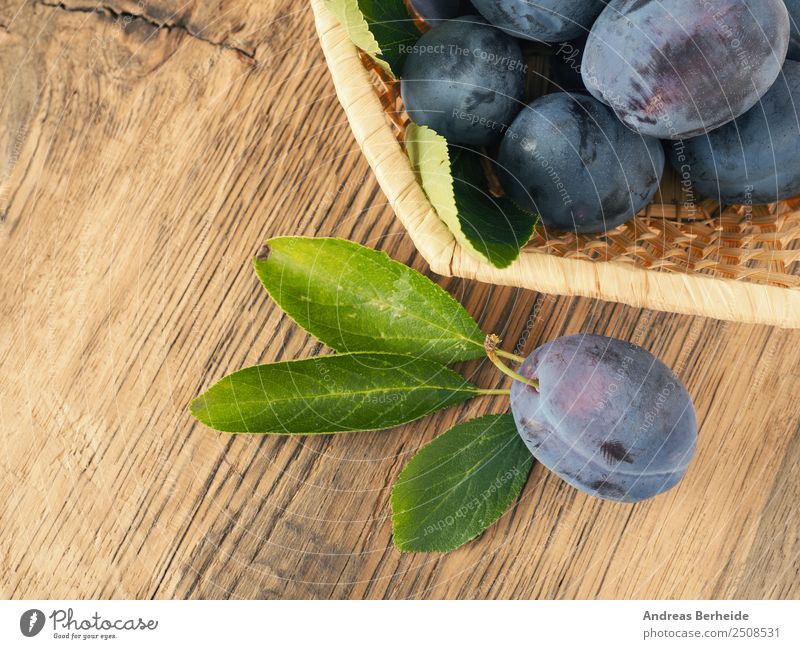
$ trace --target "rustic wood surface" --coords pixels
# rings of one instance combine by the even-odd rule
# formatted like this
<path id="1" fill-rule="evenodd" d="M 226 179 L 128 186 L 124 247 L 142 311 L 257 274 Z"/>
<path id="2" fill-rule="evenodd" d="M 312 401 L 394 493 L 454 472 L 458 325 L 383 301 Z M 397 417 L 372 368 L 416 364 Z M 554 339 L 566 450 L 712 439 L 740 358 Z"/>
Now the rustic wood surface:
<path id="1" fill-rule="evenodd" d="M 523 291 L 439 278 L 484 325 L 527 350 L 560 334 L 587 331 L 610 334 L 642 344 L 676 368 L 694 396 L 702 429 L 698 456 L 681 487 L 652 502 L 631 506 L 600 502 L 579 494 L 537 466 L 517 506 L 475 543 L 447 556 L 401 555 L 391 546 L 389 487 L 413 451 L 458 419 L 507 408 L 503 398 L 482 401 L 391 432 L 316 438 L 234 437 L 206 430 L 187 415 L 187 401 L 226 373 L 253 363 L 301 356 L 321 349 L 270 302 L 251 270 L 250 259 L 264 238 L 280 234 L 336 235 L 364 242 L 426 271 L 388 206 L 350 134 L 325 69 L 306 3 L 287 0 L 107 0 L 101 7 L 92 0 L 0 0 L 0 251 L 4 265 L 0 283 L 0 427 L 0 595 L 5 597 L 304 598 L 458 597 L 467 598 L 747 598 L 800 597 L 800 333 L 647 312 L 580 299 L 557 299 Z M 467 367 L 483 385 L 501 384 L 493 369 L 477 362 Z"/>

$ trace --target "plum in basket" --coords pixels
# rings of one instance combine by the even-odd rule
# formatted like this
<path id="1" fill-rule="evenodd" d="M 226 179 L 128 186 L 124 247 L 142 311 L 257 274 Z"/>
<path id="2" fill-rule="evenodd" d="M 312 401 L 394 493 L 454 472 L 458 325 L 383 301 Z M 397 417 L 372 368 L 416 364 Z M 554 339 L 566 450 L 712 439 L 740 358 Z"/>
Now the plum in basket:
<path id="1" fill-rule="evenodd" d="M 605 6 L 605 0 L 473 0 L 473 6 L 488 20 L 513 36 L 529 40 L 555 43 L 576 38 L 586 33 Z"/>
<path id="2" fill-rule="evenodd" d="M 415 123 L 429 127 L 452 143 L 470 146 L 480 146 L 496 143 L 521 108 L 525 84 L 525 63 L 517 41 L 474 15 L 441 23 L 422 36 L 407 57 L 402 73 L 401 93 L 408 114 Z"/>
<path id="3" fill-rule="evenodd" d="M 791 198 L 800 194 L 800 62 L 786 60 L 783 73 L 758 105 L 732 122 L 706 135 L 667 145 L 670 163 L 682 178 L 684 186 L 698 197 L 709 198 L 730 204 L 763 204 Z"/>
<path id="4" fill-rule="evenodd" d="M 630 219 L 650 202 L 658 190 L 665 163 L 664 151 L 658 140 L 634 133 L 619 122 L 609 108 L 586 94 L 554 93 L 535 100 L 521 112 L 503 138 L 498 158 L 498 172 L 504 188 L 510 197 L 521 206 L 539 214 L 544 225 L 561 230 L 583 233 L 598 233 L 614 228 Z"/>
<path id="5" fill-rule="evenodd" d="M 443 20 L 451 19 L 456 17 L 473 13 L 474 9 L 468 0 L 410 0 L 410 3 L 416 12 L 427 22 L 432 25 L 436 25 Z"/>
<path id="6" fill-rule="evenodd" d="M 636 131 L 662 139 L 680 139 L 699 135 L 724 125 L 753 107 L 777 79 L 785 59 L 789 42 L 789 17 L 783 0 L 716 0 L 710 3 L 691 0 L 610 0 L 607 7 L 596 21 L 589 36 L 583 58 L 582 75 L 587 88 L 595 97 L 612 107 L 622 122 Z"/>

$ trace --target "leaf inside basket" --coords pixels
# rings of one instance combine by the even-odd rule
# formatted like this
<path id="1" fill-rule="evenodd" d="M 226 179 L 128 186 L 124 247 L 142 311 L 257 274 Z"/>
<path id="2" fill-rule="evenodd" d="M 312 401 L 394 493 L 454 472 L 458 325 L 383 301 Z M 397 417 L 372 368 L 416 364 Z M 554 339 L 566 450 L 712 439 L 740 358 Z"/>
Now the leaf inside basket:
<path id="1" fill-rule="evenodd" d="M 493 196 L 482 165 L 482 155 L 470 150 L 449 145 L 445 139 L 430 128 L 410 123 L 407 129 L 405 142 L 410 160 L 431 203 L 461 246 L 474 255 L 498 268 L 505 268 L 515 261 L 531 237 L 538 220 L 537 216 L 521 208 L 508 198 Z"/>
<path id="2" fill-rule="evenodd" d="M 346 30 L 353 43 L 369 55 L 386 71 L 398 78 L 407 54 L 407 47 L 415 44 L 421 34 L 403 0 L 325 0 L 326 6 L 339 20 Z"/>

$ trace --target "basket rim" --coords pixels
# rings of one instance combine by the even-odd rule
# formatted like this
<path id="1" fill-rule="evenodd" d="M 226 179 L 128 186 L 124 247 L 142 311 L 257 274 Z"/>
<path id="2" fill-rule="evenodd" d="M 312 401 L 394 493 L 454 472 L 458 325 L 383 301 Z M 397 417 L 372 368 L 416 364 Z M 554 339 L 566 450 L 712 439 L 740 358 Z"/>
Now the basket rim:
<path id="1" fill-rule="evenodd" d="M 647 269 L 613 261 L 593 261 L 561 257 L 524 248 L 517 261 L 508 268 L 498 269 L 473 257 L 460 246 L 430 204 L 387 120 L 368 73 L 346 31 L 322 0 L 310 0 L 318 36 L 339 99 L 354 135 L 390 204 L 420 253 L 435 273 L 494 284 L 524 288 L 550 294 L 587 297 L 636 307 L 743 323 L 772 325 L 785 328 L 800 328 L 800 290 L 694 273 L 669 272 Z"/>

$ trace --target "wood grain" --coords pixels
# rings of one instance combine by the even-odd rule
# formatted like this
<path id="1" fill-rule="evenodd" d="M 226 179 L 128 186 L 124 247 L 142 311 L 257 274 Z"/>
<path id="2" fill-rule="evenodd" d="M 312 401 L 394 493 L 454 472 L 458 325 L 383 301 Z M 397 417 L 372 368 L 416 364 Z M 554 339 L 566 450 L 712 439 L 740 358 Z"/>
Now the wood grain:
<path id="1" fill-rule="evenodd" d="M 401 555 L 391 545 L 388 490 L 404 463 L 417 448 L 457 420 L 508 408 L 502 398 L 477 402 L 394 431 L 327 438 L 232 437 L 206 430 L 185 411 L 190 399 L 227 372 L 255 363 L 319 352 L 318 344 L 281 315 L 251 272 L 250 259 L 265 237 L 289 233 L 349 237 L 426 270 L 388 206 L 351 136 L 328 79 L 307 6 L 287 0 L 109 2 L 96 12 L 94 2 L 67 1 L 57 6 L 21 0 L 0 0 L 0 250 L 4 264 L 0 285 L 0 423 L 3 439 L 0 449 L 0 595 L 5 597 L 264 598 L 628 598 L 797 597 L 800 593 L 800 399 L 800 333 L 647 312 L 583 299 L 558 299 L 529 292 L 438 278 L 485 326 L 528 351 L 559 334 L 593 330 L 643 344 L 677 369 L 694 396 L 702 428 L 698 457 L 681 487 L 652 502 L 629 507 L 591 500 L 536 467 L 517 507 L 475 543 L 447 556 Z M 484 363 L 464 367 L 481 385 L 500 385 L 498 375 Z"/>

